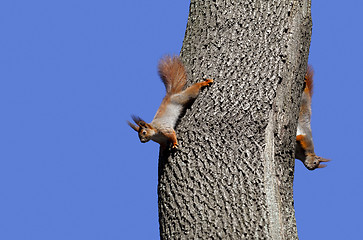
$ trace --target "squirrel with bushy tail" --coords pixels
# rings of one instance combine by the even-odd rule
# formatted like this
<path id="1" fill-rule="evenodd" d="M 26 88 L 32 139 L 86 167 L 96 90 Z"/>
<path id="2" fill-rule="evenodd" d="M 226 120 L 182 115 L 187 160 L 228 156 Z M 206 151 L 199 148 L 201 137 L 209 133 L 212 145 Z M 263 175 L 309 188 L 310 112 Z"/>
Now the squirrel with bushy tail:
<path id="1" fill-rule="evenodd" d="M 174 128 L 179 117 L 186 107 L 195 99 L 196 99 L 202 87 L 208 86 L 214 81 L 211 79 L 207 79 L 204 81 L 196 83 L 184 90 L 183 89 L 186 84 L 187 76 L 185 69 L 179 57 L 175 56 L 165 56 L 160 61 L 158 67 L 158 72 L 160 77 L 166 88 L 166 94 L 162 101 L 162 102 L 153 119 L 150 123 L 147 123 L 139 117 L 135 116 L 132 116 L 135 124 L 128 122 L 129 126 L 138 132 L 139 139 L 143 143 L 147 142 L 150 140 L 154 141 L 160 144 L 162 148 L 166 148 L 171 145 L 172 148 L 177 148 L 178 145 L 177 138 Z"/>
<path id="2" fill-rule="evenodd" d="M 307 169 L 312 170 L 318 168 L 322 168 L 327 166 L 320 163 L 331 161 L 316 155 L 314 149 L 314 145 L 312 137 L 311 122 L 311 102 L 313 91 L 313 77 L 314 73 L 312 67 L 309 65 L 305 77 L 305 85 L 304 90 L 302 94 L 298 121 L 295 154 L 295 158 L 301 160 L 304 164 Z"/>

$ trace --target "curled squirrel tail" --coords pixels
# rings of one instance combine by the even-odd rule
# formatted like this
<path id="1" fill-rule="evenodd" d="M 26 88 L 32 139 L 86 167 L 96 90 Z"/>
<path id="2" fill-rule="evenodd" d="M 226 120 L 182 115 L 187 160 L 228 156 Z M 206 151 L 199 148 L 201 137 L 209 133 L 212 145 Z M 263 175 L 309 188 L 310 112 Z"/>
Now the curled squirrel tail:
<path id="1" fill-rule="evenodd" d="M 311 65 L 308 65 L 307 71 L 305 77 L 305 81 L 306 85 L 304 91 L 307 91 L 310 97 L 313 95 L 313 79 L 314 71 Z"/>
<path id="2" fill-rule="evenodd" d="M 159 75 L 163 82 L 165 86 L 167 94 L 172 94 L 180 92 L 182 90 L 186 83 L 186 78 L 187 78 L 186 74 L 185 69 L 179 57 L 177 56 L 171 56 L 167 55 L 162 58 L 159 63 L 158 67 L 158 71 Z"/>

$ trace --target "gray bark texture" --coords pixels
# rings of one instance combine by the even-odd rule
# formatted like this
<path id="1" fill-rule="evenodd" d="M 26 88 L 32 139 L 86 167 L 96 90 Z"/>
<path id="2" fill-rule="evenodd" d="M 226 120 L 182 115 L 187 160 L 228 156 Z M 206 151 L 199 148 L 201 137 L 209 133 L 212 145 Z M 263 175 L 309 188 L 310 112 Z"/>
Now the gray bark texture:
<path id="1" fill-rule="evenodd" d="M 300 100 L 307 64 L 312 28 L 310 6 L 310 0 L 230 1 L 214 0 L 192 0 L 181 55 L 188 72 L 188 86 L 205 78 L 213 78 L 215 83 L 203 90 L 191 107 L 187 109 L 176 128 L 180 148 L 175 151 L 171 150 L 161 151 L 159 159 L 159 173 L 158 196 L 160 232 L 161 239 L 298 239 L 293 200 L 294 155 L 296 131 Z"/>

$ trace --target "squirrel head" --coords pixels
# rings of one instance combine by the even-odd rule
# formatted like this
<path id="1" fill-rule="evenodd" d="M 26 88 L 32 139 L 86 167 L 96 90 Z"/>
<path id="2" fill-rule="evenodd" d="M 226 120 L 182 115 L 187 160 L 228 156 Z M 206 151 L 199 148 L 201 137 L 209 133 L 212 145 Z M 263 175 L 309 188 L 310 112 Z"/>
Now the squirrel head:
<path id="1" fill-rule="evenodd" d="M 306 158 L 304 162 L 304 164 L 309 170 L 313 170 L 317 168 L 323 168 L 327 166 L 325 164 L 321 164 L 321 162 L 327 162 L 331 160 L 327 159 L 318 156 L 314 154 L 307 154 Z"/>
<path id="2" fill-rule="evenodd" d="M 135 116 L 132 116 L 132 118 L 137 125 L 137 126 L 133 124 L 130 122 L 128 122 L 128 125 L 136 131 L 138 132 L 139 138 L 142 143 L 146 143 L 147 142 L 156 134 L 157 130 L 149 124 L 147 123 L 139 117 Z"/>

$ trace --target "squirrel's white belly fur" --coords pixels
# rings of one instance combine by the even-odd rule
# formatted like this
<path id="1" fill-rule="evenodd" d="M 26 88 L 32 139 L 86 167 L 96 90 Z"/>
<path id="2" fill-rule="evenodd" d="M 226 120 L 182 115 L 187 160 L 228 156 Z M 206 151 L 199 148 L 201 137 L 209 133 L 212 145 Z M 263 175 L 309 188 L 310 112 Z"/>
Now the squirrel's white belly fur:
<path id="1" fill-rule="evenodd" d="M 183 106 L 177 103 L 171 102 L 166 107 L 165 112 L 162 116 L 154 120 L 150 123 L 154 126 L 158 128 L 160 127 L 165 128 L 174 128 L 177 121 L 182 110 Z"/>
<path id="2" fill-rule="evenodd" d="M 297 134 L 295 135 L 305 135 L 306 134 L 304 130 L 304 128 L 303 130 L 300 126 L 300 123 L 297 128 Z"/>
<path id="3" fill-rule="evenodd" d="M 295 135 L 311 135 L 310 122 L 310 121 L 309 117 L 304 116 L 300 116 L 298 122 L 297 130 L 297 134 Z"/>

